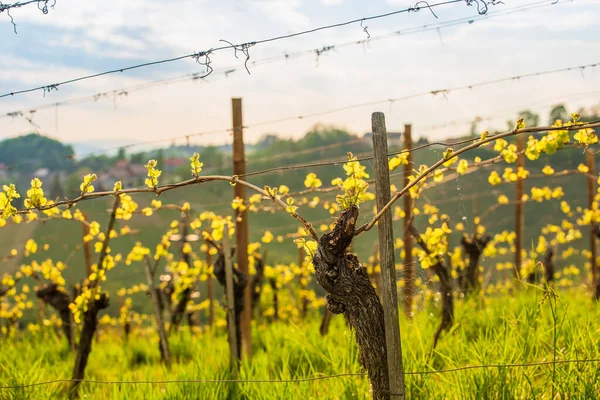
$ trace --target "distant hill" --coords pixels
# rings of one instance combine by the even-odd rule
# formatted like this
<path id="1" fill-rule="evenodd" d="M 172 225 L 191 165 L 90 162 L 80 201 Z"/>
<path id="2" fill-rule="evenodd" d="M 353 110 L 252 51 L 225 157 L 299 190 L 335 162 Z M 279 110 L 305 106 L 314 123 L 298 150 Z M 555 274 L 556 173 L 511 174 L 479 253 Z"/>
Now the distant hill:
<path id="1" fill-rule="evenodd" d="M 73 165 L 73 158 L 74 152 L 72 146 L 64 144 L 48 137 L 33 133 L 13 138 L 7 139 L 0 142 L 0 159 L 3 164 L 21 172 L 30 173 L 42 168 L 46 168 L 56 171 L 62 171 L 71 169 Z"/>

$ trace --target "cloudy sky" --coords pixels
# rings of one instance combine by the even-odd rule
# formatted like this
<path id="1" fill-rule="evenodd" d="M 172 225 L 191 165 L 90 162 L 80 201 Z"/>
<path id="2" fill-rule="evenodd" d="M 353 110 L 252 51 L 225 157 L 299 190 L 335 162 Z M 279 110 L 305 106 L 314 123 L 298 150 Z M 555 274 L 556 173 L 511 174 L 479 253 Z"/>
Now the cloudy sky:
<path id="1" fill-rule="evenodd" d="M 360 134 L 369 131 L 372 111 L 385 111 L 389 130 L 401 130 L 405 123 L 413 123 L 413 134 L 439 140 L 466 132 L 474 117 L 488 118 L 478 128 L 501 128 L 521 110 L 529 108 L 541 113 L 545 124 L 550 105 L 564 101 L 573 109 L 600 105 L 600 66 L 510 81 L 467 90 L 433 94 L 391 102 L 385 100 L 513 76 L 600 62 L 600 24 L 595 20 L 600 11 L 600 0 L 504 0 L 502 4 L 490 7 L 487 18 L 480 18 L 475 7 L 463 2 L 437 7 L 431 12 L 426 9 L 365 22 L 371 42 L 355 44 L 368 36 L 359 23 L 250 47 L 250 75 L 245 71 L 243 55 L 236 59 L 232 50 L 216 52 L 210 56 L 215 73 L 203 80 L 183 79 L 175 82 L 171 79 L 206 70 L 192 59 L 159 65 L 62 86 L 48 94 L 41 91 L 0 99 L 0 139 L 35 131 L 69 142 L 84 142 L 105 146 L 177 137 L 204 131 L 223 130 L 231 127 L 231 97 L 243 97 L 247 140 L 252 142 L 267 132 L 286 137 L 300 137 L 316 123 L 335 124 Z M 236 43 L 249 42 L 415 6 L 408 0 L 248 0 L 198 1 L 112 0 L 94 1 L 58 0 L 45 16 L 34 4 L 10 11 L 18 29 L 15 35 L 7 13 L 0 14 L 1 55 L 0 60 L 0 94 L 53 83 L 103 71 L 193 53 L 222 45 L 221 39 Z M 32 108 L 167 79 L 171 83 L 75 104 L 49 107 L 30 114 Z M 376 100 L 384 103 L 271 124 L 258 123 L 288 117 L 313 114 Z M 193 143 L 222 144 L 230 140 L 226 131 L 192 138 Z M 314 50 L 332 45 L 338 46 L 318 56 Z M 23 117 L 5 117 L 13 111 L 25 111 Z M 438 25 L 470 19 L 474 21 L 450 26 Z"/>

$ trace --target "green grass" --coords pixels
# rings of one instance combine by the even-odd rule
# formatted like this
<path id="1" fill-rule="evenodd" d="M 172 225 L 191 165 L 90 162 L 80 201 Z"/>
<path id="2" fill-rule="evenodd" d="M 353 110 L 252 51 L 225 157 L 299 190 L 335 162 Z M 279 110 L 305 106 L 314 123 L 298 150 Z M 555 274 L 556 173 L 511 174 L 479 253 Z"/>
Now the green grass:
<path id="1" fill-rule="evenodd" d="M 528 288 L 513 297 L 501 297 L 457 302 L 456 323 L 451 332 L 443 335 L 435 352 L 431 352 L 432 338 L 439 321 L 438 310 L 429 305 L 411 321 L 402 318 L 401 327 L 404 369 L 408 371 L 429 371 L 485 364 L 535 363 L 556 360 L 600 358 L 600 308 L 580 288 L 560 293 L 558 297 L 546 296 L 541 288 Z M 150 330 L 137 328 L 125 343 L 118 328 L 103 327 L 89 360 L 85 378 L 112 381 L 150 381 L 167 380 L 230 379 L 226 333 L 223 327 L 194 335 L 185 327 L 169 340 L 175 361 L 170 370 L 160 365 L 157 338 Z M 600 399 L 600 362 L 587 363 L 546 365 L 512 368 L 507 367 L 464 370 L 439 374 L 411 374 L 405 376 L 408 399 Z M 242 362 L 239 378 L 269 380 L 298 379 L 322 375 L 361 372 L 353 336 L 340 316 L 334 317 L 329 335 L 321 337 L 318 331 L 319 319 L 316 314 L 300 325 L 283 322 L 253 326 L 254 353 L 251 360 Z M 86 383 L 81 386 L 82 399 L 360 399 L 371 397 L 367 378 L 354 376 L 298 383 L 227 383 L 117 384 L 113 385 Z M 69 377 L 74 356 L 67 351 L 65 343 L 50 330 L 37 335 L 25 333 L 0 341 L 0 382 L 2 386 L 24 384 Z M 52 385 L 0 391 L 0 399 L 17 399 L 66 398 L 66 383 L 57 383 Z"/>

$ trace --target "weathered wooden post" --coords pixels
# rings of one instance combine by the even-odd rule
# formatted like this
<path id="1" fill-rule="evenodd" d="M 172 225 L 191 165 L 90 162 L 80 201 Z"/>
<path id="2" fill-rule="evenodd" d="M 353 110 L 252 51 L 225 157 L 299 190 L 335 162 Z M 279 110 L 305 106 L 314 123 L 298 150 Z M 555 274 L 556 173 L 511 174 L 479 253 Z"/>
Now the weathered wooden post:
<path id="1" fill-rule="evenodd" d="M 522 200 L 524 192 L 524 179 L 518 177 L 516 183 L 515 199 L 516 203 L 515 210 L 515 232 L 516 236 L 515 243 L 515 253 L 514 257 L 515 269 L 515 277 L 520 280 L 521 276 L 522 257 L 524 220 L 524 204 Z M 525 148 L 525 137 L 522 135 L 517 135 L 517 150 L 518 154 L 517 163 L 517 172 L 519 167 L 524 168 L 525 164 L 525 156 L 524 152 Z"/>
<path id="2" fill-rule="evenodd" d="M 411 196 L 408 194 L 404 196 L 403 205 L 405 215 L 404 220 L 404 248 L 405 252 L 404 263 L 404 314 L 411 319 L 412 315 L 413 295 L 415 291 L 415 265 L 412 254 L 413 242 L 409 224 L 412 218 L 412 214 L 413 202 Z M 406 123 L 404 134 L 404 150 L 408 151 L 407 162 L 403 169 L 404 179 L 405 188 L 410 182 L 409 177 L 413 174 L 412 145 L 412 126 Z"/>
<path id="3" fill-rule="evenodd" d="M 237 349 L 238 349 L 236 332 L 235 309 L 235 302 L 233 282 L 233 276 L 231 258 L 231 249 L 228 232 L 226 228 L 222 241 L 223 245 L 225 268 L 226 295 L 227 297 L 227 312 L 229 336 L 230 354 L 230 368 L 235 378 L 237 376 L 238 358 Z"/>
<path id="4" fill-rule="evenodd" d="M 385 332 L 387 352 L 387 361 L 389 372 L 389 386 L 392 399 L 404 399 L 405 392 L 402 359 L 401 341 L 398 311 L 398 302 L 395 265 L 393 232 L 391 211 L 387 211 L 378 222 L 378 226 L 381 278 L 382 286 L 380 291 L 384 312 Z M 381 209 L 391 200 L 388 161 L 388 151 L 387 138 L 384 113 L 374 112 L 372 116 L 373 145 L 377 208 Z M 410 142 L 410 128 L 408 128 L 408 137 Z"/>
<path id="5" fill-rule="evenodd" d="M 246 174 L 246 168 L 245 153 L 243 135 L 242 102 L 242 98 L 232 98 L 233 145 L 233 174 L 242 177 Z M 248 258 L 248 210 L 246 209 L 238 214 L 235 227 L 237 256 L 238 269 L 249 279 Z M 244 291 L 244 308 L 241 317 L 241 332 L 243 353 L 249 358 L 252 352 L 251 341 L 251 325 L 252 303 L 250 287 L 252 285 L 247 285 Z M 246 203 L 246 187 L 242 185 L 234 185 L 234 197 L 238 197 Z"/>

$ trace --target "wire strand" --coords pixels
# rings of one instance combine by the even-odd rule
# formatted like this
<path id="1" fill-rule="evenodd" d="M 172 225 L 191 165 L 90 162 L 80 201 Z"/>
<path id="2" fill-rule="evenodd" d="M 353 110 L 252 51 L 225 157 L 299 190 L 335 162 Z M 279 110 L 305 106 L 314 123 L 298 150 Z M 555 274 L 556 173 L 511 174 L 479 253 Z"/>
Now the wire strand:
<path id="1" fill-rule="evenodd" d="M 328 165 L 337 165 L 347 162 L 347 159 L 324 162 L 300 164 L 267 169 L 240 175 L 229 176 L 217 175 L 200 175 L 190 179 L 176 183 L 153 187 L 135 188 L 130 188 L 117 191 L 110 191 L 83 193 L 75 199 L 68 199 L 38 207 L 16 210 L 15 214 L 26 214 L 31 212 L 35 209 L 41 211 L 65 205 L 70 206 L 82 201 L 122 194 L 143 193 L 153 193 L 157 195 L 182 187 L 216 181 L 226 181 L 236 184 L 241 184 L 277 202 L 284 210 L 288 206 L 277 197 L 271 196 L 264 190 L 240 178 L 251 176 L 267 174 L 272 172 Z M 415 151 L 435 145 L 455 146 L 461 144 L 472 143 L 451 154 L 451 159 L 463 153 L 501 138 L 527 133 L 532 134 L 561 130 L 571 131 L 575 130 L 596 128 L 600 126 L 600 120 L 576 125 L 568 125 L 560 127 L 552 126 L 545 126 L 517 129 L 492 135 L 482 140 L 471 138 L 450 143 L 434 142 L 415 147 L 415 148 L 388 153 L 388 157 L 394 155 Z M 447 160 L 442 159 L 431 166 L 408 185 L 394 195 L 392 199 L 374 218 L 371 222 L 362 226 L 355 232 L 355 236 L 371 229 L 384 212 L 408 190 L 425 178 Z M 317 236 L 309 222 L 296 213 L 291 213 L 293 217 L 302 223 L 310 232 L 313 239 Z M 371 160 L 373 156 L 358 157 L 356 161 Z"/>
<path id="2" fill-rule="evenodd" d="M 371 37 L 365 40 L 351 41 L 326 45 L 319 48 L 297 51 L 250 62 L 253 67 L 272 63 L 308 55 L 315 55 L 319 57 L 323 54 L 332 50 L 391 38 L 395 38 L 428 31 L 465 24 L 471 24 L 476 21 L 483 20 L 515 13 L 564 3 L 550 3 L 546 1 L 536 2 L 504 10 L 471 17 L 466 17 L 435 24 L 428 24 L 414 28 L 409 28 Z M 12 111 L 2 114 L 0 118 L 15 117 L 38 112 L 38 111 L 67 105 L 73 105 L 97 100 L 104 97 L 128 95 L 130 93 L 151 88 L 184 82 L 195 81 L 203 78 L 201 73 L 197 72 L 174 77 L 152 81 L 141 84 L 99 93 L 92 95 L 64 100 L 30 108 Z M 237 67 L 231 66 L 220 69 L 215 69 L 210 76 L 221 75 L 227 76 L 237 71 Z"/>
<path id="3" fill-rule="evenodd" d="M 116 381 L 85 379 L 57 379 L 21 385 L 5 386 L 0 386 L 0 390 L 15 389 L 20 389 L 59 383 L 79 382 L 80 383 L 103 384 L 115 385 L 128 384 L 171 384 L 194 383 L 271 383 L 275 384 L 286 383 L 296 383 L 311 382 L 346 377 L 364 377 L 367 373 L 341 373 L 337 374 L 325 375 L 305 378 L 273 380 L 261 379 L 222 379 L 174 380 L 163 380 L 151 381 L 147 380 L 135 381 Z M 495 368 L 499 369 L 504 368 L 523 368 L 552 365 L 570 364 L 593 363 L 600 362 L 600 359 L 577 359 L 573 360 L 560 360 L 531 363 L 495 364 L 486 364 L 465 366 L 440 370 L 414 371 L 406 371 L 403 375 L 427 375 L 451 373 L 470 370 Z"/>
<path id="4" fill-rule="evenodd" d="M 384 99 L 340 107 L 310 114 L 283 117 L 277 119 L 255 122 L 242 127 L 248 129 L 294 120 L 310 118 L 373 105 L 403 101 L 430 95 L 447 94 L 451 92 L 466 90 L 470 90 L 474 88 L 511 81 L 519 81 L 523 79 L 540 76 L 566 72 L 576 70 L 583 70 L 587 68 L 594 68 L 600 66 L 600 60 L 599 62 L 536 72 L 502 78 L 443 89 L 435 89 L 417 93 L 401 97 Z M 200 136 L 217 133 L 229 133 L 233 131 L 232 127 L 223 129 L 164 138 L 153 141 L 151 143 L 165 142 L 195 136 Z M 86 157 L 105 153 L 123 148 L 123 146 L 121 146 L 86 154 Z M 128 148 L 149 144 L 147 141 L 127 145 Z"/>
<path id="5" fill-rule="evenodd" d="M 237 58 L 237 51 L 243 52 L 246 58 L 245 67 L 250 57 L 248 50 L 252 47 L 261 44 L 269 43 L 310 34 L 320 31 L 337 28 L 370 20 L 385 18 L 403 13 L 418 12 L 422 7 L 418 5 L 424 2 L 420 1 L 414 6 L 391 12 L 360 18 L 289 34 L 277 36 L 265 39 L 237 44 L 233 44 L 227 41 L 221 40 L 229 44 L 193 53 L 184 55 L 155 61 L 151 61 L 139 64 L 83 76 L 51 84 L 10 92 L 0 95 L 1 98 L 42 90 L 46 93 L 57 89 L 61 86 L 112 74 L 123 72 L 146 67 L 169 63 L 191 58 L 204 65 L 210 68 L 210 60 L 208 57 L 216 52 L 226 50 L 234 50 Z M 434 8 L 459 3 L 464 3 L 471 7 L 473 0 L 449 0 L 429 5 L 428 3 L 427 7 L 430 11 Z M 204 58 L 208 59 L 204 64 L 200 60 Z M 209 70 L 205 76 L 208 76 L 213 71 Z M 486 9 L 479 14 L 488 13 Z"/>
<path id="6" fill-rule="evenodd" d="M 587 68 L 594 68 L 600 66 L 600 61 L 593 63 L 554 69 L 518 75 L 459 86 L 430 90 L 400 97 L 377 100 L 349 105 L 309 114 L 285 117 L 251 124 L 245 127 L 252 127 L 261 126 L 298 119 L 303 119 L 345 111 L 363 107 L 395 102 L 413 99 L 430 95 L 444 95 L 458 91 L 471 90 L 475 88 L 511 81 L 517 81 L 522 79 L 553 74 L 577 70 L 583 70 Z"/>

